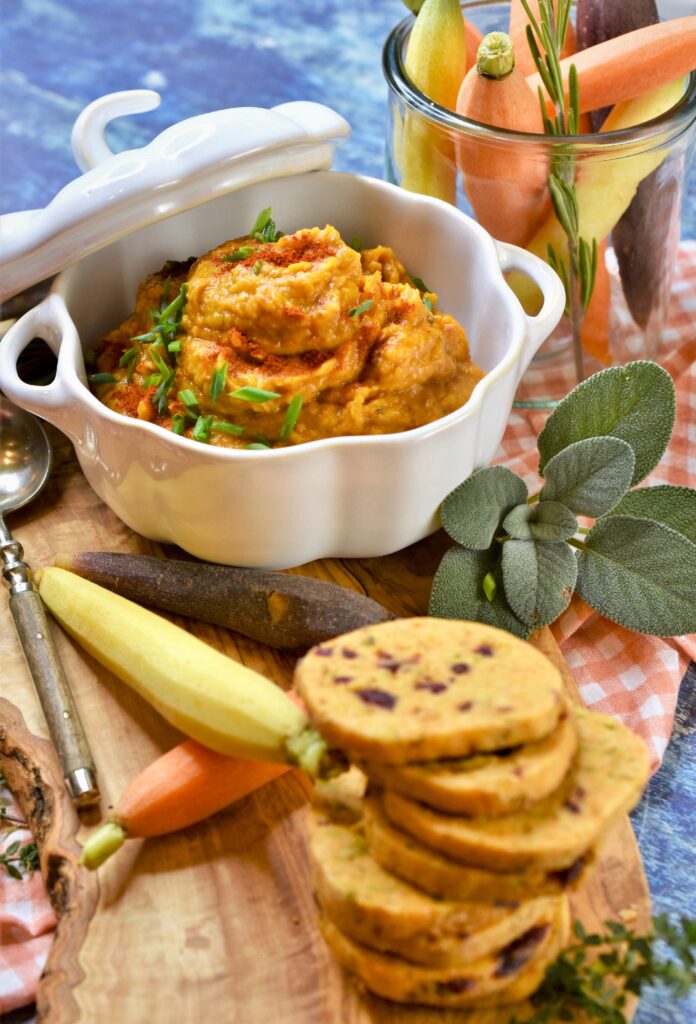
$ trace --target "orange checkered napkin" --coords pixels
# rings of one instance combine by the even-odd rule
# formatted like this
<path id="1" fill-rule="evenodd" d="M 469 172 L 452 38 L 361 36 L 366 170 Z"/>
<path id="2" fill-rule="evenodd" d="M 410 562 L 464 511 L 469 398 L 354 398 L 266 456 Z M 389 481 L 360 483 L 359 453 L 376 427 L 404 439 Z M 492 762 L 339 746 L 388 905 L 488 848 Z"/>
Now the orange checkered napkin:
<path id="1" fill-rule="evenodd" d="M 660 762 L 669 739 L 679 686 L 690 658 L 696 658 L 696 636 L 666 640 L 645 637 L 612 624 L 576 599 L 552 628 L 587 704 L 618 717 L 642 735 L 651 749 L 654 768 Z M 692 323 L 696 318 L 696 243 L 684 244 L 675 282 L 671 318 L 660 360 L 673 376 L 678 392 L 677 422 L 668 452 L 646 484 L 669 483 L 696 487 L 696 329 Z M 0 1013 L 32 1002 L 51 942 L 55 919 L 38 873 L 21 882 L 8 877 L 0 866 Z M 522 476 L 530 488 L 538 489 L 536 439 L 547 415 L 543 412 L 522 413 L 514 411 L 497 459 Z M 565 383 L 565 392 L 574 386 L 570 375 Z"/>
<path id="2" fill-rule="evenodd" d="M 696 634 L 668 639 L 645 637 L 619 626 L 600 616 L 576 596 L 564 614 L 551 627 L 587 705 L 616 716 L 642 736 L 651 752 L 653 770 L 659 765 L 670 737 L 680 683 L 691 659 L 696 659 Z M 668 449 L 658 467 L 640 486 L 666 484 L 696 487 L 696 242 L 682 243 L 671 302 L 669 327 L 664 333 L 659 362 L 672 376 L 677 392 L 677 411 L 675 428 Z M 533 494 L 541 487 L 536 440 L 549 412 L 514 409 L 496 460 L 522 476 Z M 567 367 L 566 393 L 573 387 L 572 368 Z"/>

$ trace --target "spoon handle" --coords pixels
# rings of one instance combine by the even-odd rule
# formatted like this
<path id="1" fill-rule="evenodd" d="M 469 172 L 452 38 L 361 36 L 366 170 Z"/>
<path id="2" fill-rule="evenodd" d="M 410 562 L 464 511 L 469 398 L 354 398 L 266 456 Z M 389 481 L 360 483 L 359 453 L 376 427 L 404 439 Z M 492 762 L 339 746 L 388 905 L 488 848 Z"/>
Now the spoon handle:
<path id="1" fill-rule="evenodd" d="M 2 543 L 2 554 L 5 565 L 3 574 L 10 585 L 10 607 L 23 651 L 37 691 L 52 741 L 57 750 L 68 789 L 75 805 L 79 807 L 95 803 L 99 798 L 94 763 L 86 736 L 66 677 L 58 658 L 42 601 L 31 580 L 29 567 L 22 559 L 22 548 L 18 542 L 10 539 L 9 543 Z"/>

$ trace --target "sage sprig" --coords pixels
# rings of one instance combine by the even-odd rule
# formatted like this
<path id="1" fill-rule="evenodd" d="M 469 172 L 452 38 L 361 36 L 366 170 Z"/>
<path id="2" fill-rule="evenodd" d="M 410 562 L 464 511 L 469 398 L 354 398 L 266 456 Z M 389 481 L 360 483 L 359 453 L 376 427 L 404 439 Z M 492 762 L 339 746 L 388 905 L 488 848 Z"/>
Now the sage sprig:
<path id="1" fill-rule="evenodd" d="M 592 608 L 624 627 L 647 634 L 667 636 L 696 631 L 696 603 L 693 597 L 693 582 L 696 577 L 696 490 L 665 485 L 632 489 L 657 467 L 668 445 L 675 419 L 675 391 L 670 375 L 655 363 L 640 361 L 602 371 L 577 386 L 550 415 L 538 439 L 543 488 L 531 497 L 523 480 L 506 467 L 490 467 L 474 473 L 446 498 L 441 509 L 442 526 L 456 544 L 444 556 L 433 581 L 429 614 L 440 617 L 471 619 L 494 625 L 523 637 L 561 615 L 576 591 Z M 577 515 L 595 521 L 591 528 L 579 527 Z"/>
<path id="2" fill-rule="evenodd" d="M 580 235 L 580 214 L 575 186 L 576 161 L 571 148 L 556 145 L 551 164 L 548 187 L 553 209 L 567 237 L 567 260 L 549 244 L 547 252 L 548 261 L 562 279 L 566 294 L 566 314 L 570 322 L 573 338 L 577 380 L 583 380 L 584 374 L 580 329 L 593 294 L 598 262 L 597 239 L 588 240 Z M 538 21 L 525 0 L 521 0 L 529 21 L 526 31 L 529 48 L 547 94 L 555 108 L 554 118 L 548 116 L 545 92 L 540 86 L 538 92 L 545 132 L 549 136 L 559 137 L 578 134 L 580 122 L 579 86 L 576 66 L 571 65 L 568 76 L 568 96 L 566 100 L 559 57 L 564 46 L 570 18 L 571 0 L 540 0 Z"/>

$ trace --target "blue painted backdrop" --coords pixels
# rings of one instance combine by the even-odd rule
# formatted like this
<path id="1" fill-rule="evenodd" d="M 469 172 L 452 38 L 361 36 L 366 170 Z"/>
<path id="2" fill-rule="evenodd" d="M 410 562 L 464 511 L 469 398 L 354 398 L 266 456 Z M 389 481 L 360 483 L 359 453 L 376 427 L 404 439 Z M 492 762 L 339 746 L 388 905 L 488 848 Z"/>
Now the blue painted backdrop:
<path id="1" fill-rule="evenodd" d="M 400 0 L 173 0 L 155 3 L 145 0 L 0 0 L 0 212 L 43 206 L 77 172 L 69 150 L 70 126 L 86 103 L 109 91 L 147 87 L 161 91 L 163 103 L 157 111 L 118 122 L 110 131 L 110 142 L 118 149 L 140 146 L 173 122 L 212 109 L 237 105 L 269 106 L 292 99 L 311 99 L 326 103 L 344 115 L 354 128 L 351 142 L 338 153 L 337 168 L 382 176 L 386 91 L 381 74 L 381 46 L 390 28 L 407 13 Z M 694 734 L 696 674 L 683 684 L 675 734 L 663 766 L 633 817 L 657 909 L 696 915 L 696 895 L 693 833 L 696 822 L 696 738 Z M 696 1019 L 696 998 L 678 1007 L 669 1006 L 656 994 L 644 997 L 637 1020 L 641 1024 L 692 1024 Z M 684 237 L 696 237 L 696 175 L 690 174 L 684 220 Z"/>

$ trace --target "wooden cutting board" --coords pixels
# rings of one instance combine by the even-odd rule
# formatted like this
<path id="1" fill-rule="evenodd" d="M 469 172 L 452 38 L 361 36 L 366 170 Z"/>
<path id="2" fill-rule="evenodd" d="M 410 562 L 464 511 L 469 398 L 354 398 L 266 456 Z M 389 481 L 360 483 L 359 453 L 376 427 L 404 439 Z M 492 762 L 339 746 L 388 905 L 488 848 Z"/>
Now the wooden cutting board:
<path id="1" fill-rule="evenodd" d="M 0 609 L 0 650 L 3 698 L 0 702 L 0 765 L 18 796 L 40 844 L 42 870 L 60 920 L 37 1000 L 41 1024 L 91 1024 L 116 1021 L 132 1024 L 238 1024 L 397 1024 L 506 1024 L 508 1011 L 454 1012 L 400 1007 L 365 995 L 339 970 L 324 946 L 316 926 L 303 817 L 309 787 L 292 772 L 201 825 L 162 839 L 130 842 L 95 875 L 78 868 L 79 847 L 86 830 L 101 819 L 97 812 L 79 822 L 65 793 L 46 730 L 5 602 Z M 102 816 L 135 773 L 181 737 L 140 698 L 88 657 L 54 626 L 55 638 L 92 744 L 103 795 Z M 34 504 L 11 517 L 10 525 L 34 568 L 51 563 L 55 553 L 95 549 L 176 555 L 131 533 L 87 486 L 66 440 L 52 430 L 57 462 L 47 490 Z M 301 571 L 367 593 L 397 614 L 414 615 L 426 610 L 431 577 L 447 542 L 440 535 L 383 559 L 321 562 Z M 639 928 L 649 925 L 649 896 L 637 846 L 627 818 L 608 835 L 597 869 L 573 900 L 574 911 L 591 930 L 608 918 L 622 919 Z M 292 678 L 293 658 L 221 629 L 181 619 L 195 635 L 287 687 Z M 569 692 L 578 700 L 574 684 L 548 629 L 533 639 L 562 669 Z"/>

